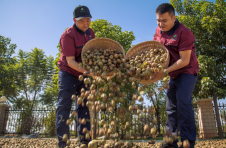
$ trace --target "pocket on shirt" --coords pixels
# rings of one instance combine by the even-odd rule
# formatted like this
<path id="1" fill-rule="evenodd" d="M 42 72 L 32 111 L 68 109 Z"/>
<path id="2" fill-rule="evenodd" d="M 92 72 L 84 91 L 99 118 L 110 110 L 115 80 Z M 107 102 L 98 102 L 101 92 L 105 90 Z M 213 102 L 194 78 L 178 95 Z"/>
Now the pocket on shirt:
<path id="1" fill-rule="evenodd" d="M 83 48 L 83 47 L 85 44 L 81 42 L 76 42 L 76 48 Z"/>
<path id="2" fill-rule="evenodd" d="M 167 39 L 165 43 L 165 47 L 166 46 L 174 48 L 177 48 L 178 46 L 178 41 L 173 39 Z"/>

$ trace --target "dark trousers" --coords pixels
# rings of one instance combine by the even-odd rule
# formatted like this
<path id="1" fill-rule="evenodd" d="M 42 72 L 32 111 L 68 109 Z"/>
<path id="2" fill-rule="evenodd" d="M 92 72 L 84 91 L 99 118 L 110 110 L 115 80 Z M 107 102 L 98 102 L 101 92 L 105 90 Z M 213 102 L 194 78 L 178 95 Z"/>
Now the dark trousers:
<path id="1" fill-rule="evenodd" d="M 66 122 L 69 117 L 71 110 L 72 102 L 71 97 L 74 93 L 77 96 L 81 94 L 81 89 L 84 88 L 86 89 L 85 85 L 83 81 L 79 81 L 77 77 L 74 76 L 69 73 L 60 70 L 59 73 L 59 90 L 57 106 L 56 117 L 56 127 L 58 139 L 59 143 L 58 144 L 59 146 L 63 146 L 67 144 L 62 140 L 63 135 L 66 134 L 68 135 L 68 139 L 70 136 L 69 126 L 66 125 Z M 84 101 L 85 105 L 83 108 L 82 105 L 77 105 L 77 100 L 76 98 L 75 103 L 77 114 L 77 123 L 78 135 L 81 141 L 85 140 L 89 141 L 92 139 L 85 139 L 85 134 L 82 133 L 83 128 L 86 127 L 90 132 L 90 116 L 88 107 L 86 105 L 86 98 Z M 84 125 L 79 123 L 78 120 L 80 117 L 81 119 L 86 118 L 86 124 Z"/>
<path id="2" fill-rule="evenodd" d="M 197 79 L 198 76 L 190 74 L 186 74 L 184 73 L 179 75 L 176 79 L 170 79 L 169 83 L 170 87 L 167 92 L 166 111 L 168 115 L 167 117 L 166 130 L 170 130 L 170 131 L 175 134 L 179 134 L 178 133 L 179 130 L 180 132 L 181 141 L 185 140 L 189 140 L 190 144 L 190 147 L 193 148 L 195 143 L 196 137 L 196 128 L 193 108 L 191 103 L 192 99 L 192 93 L 196 83 Z M 177 145 L 177 141 L 173 142 L 173 146 L 178 147 Z"/>

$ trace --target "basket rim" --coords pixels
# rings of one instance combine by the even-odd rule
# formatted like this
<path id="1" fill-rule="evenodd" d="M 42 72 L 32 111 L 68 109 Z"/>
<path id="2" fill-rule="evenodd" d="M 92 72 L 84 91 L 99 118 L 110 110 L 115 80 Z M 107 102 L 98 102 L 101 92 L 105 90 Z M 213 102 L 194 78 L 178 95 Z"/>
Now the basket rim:
<path id="1" fill-rule="evenodd" d="M 97 40 L 107 40 L 114 43 L 119 45 L 122 50 L 123 52 L 124 50 L 123 55 L 125 58 L 125 51 L 122 45 L 118 42 L 112 39 L 103 37 L 98 37 L 90 40 L 83 46 L 82 50 L 81 54 L 83 57 L 84 50 L 83 49 L 86 48 L 87 45 L 88 47 L 90 42 L 95 42 Z"/>
<path id="2" fill-rule="evenodd" d="M 129 52 L 131 52 L 135 49 L 145 44 L 149 44 L 153 43 L 160 47 L 164 48 L 165 50 L 166 48 L 167 54 L 169 53 L 169 52 L 167 48 L 162 44 L 157 41 L 153 40 L 148 40 L 150 41 L 145 41 L 137 44 L 130 48 L 127 52 L 125 58 L 126 59 L 130 57 L 132 57 L 127 55 L 131 53 Z M 167 56 L 168 59 L 168 55 Z"/>

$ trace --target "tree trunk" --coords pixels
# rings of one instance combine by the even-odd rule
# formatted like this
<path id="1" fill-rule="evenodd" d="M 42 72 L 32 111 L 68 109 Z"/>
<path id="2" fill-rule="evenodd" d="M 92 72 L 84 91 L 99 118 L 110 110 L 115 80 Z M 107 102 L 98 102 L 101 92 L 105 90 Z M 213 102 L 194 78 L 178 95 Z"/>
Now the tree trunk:
<path id="1" fill-rule="evenodd" d="M 160 120 L 159 111 L 159 107 L 156 108 L 156 113 L 155 114 L 157 118 L 157 133 L 158 131 L 160 135 Z"/>
<path id="2" fill-rule="evenodd" d="M 75 138 L 77 134 L 78 136 L 77 123 L 77 117 L 75 117 L 75 128 L 74 126 L 75 130 Z M 91 121 L 90 122 L 91 124 Z"/>
<path id="3" fill-rule="evenodd" d="M 120 134 L 119 133 L 119 126 L 117 126 L 119 123 L 117 119 L 115 119 L 116 123 L 116 133 Z M 116 118 L 117 110 L 117 106 L 115 106 L 115 116 Z"/>
<path id="4" fill-rule="evenodd" d="M 95 140 L 96 139 L 96 126 L 97 124 L 95 123 L 95 120 L 96 120 L 96 122 L 98 122 L 96 118 L 96 107 L 94 107 L 94 111 L 93 112 L 94 112 L 94 121 L 93 121 L 94 128 L 92 129 L 92 124 L 91 124 L 91 129 L 92 129 L 92 140 Z M 91 123 L 91 122 L 90 122 Z"/>
<path id="5" fill-rule="evenodd" d="M 223 138 L 223 135 L 222 128 L 219 115 L 219 111 L 217 102 L 217 98 L 214 90 L 213 92 L 213 97 L 215 112 L 216 117 L 218 132 L 218 134 L 220 138 Z"/>

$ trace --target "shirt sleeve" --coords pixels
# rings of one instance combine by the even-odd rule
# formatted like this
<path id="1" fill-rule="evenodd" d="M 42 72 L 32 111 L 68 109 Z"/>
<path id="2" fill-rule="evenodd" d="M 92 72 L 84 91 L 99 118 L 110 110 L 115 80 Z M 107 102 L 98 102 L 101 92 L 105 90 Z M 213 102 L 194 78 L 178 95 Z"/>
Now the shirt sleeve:
<path id="1" fill-rule="evenodd" d="M 62 54 L 67 57 L 70 56 L 75 56 L 76 54 L 75 44 L 74 39 L 72 35 L 68 33 L 65 34 L 65 35 L 61 37 L 60 43 L 61 47 L 61 54 Z"/>
<path id="2" fill-rule="evenodd" d="M 191 50 L 192 50 L 193 44 L 195 42 L 195 38 L 193 34 L 190 30 L 186 30 L 182 32 L 180 38 L 178 45 L 178 51 Z"/>

